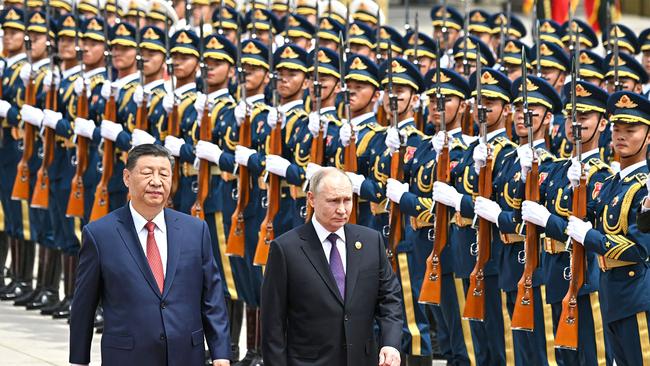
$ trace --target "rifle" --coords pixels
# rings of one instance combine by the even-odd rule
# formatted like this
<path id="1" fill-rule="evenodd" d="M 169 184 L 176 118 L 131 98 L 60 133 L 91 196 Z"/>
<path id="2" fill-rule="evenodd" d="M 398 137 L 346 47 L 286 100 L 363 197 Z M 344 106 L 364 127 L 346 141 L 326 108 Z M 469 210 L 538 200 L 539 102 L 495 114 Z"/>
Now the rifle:
<path id="1" fill-rule="evenodd" d="M 350 99 L 350 93 L 345 80 L 345 74 L 346 54 L 342 47 L 339 47 L 339 67 L 341 90 L 343 97 L 345 118 L 348 124 L 350 125 L 352 132 L 349 143 L 344 149 L 345 172 L 357 172 L 358 168 L 356 138 L 354 128 L 351 122 Z M 358 196 L 353 193 L 351 213 L 350 212 L 349 223 L 353 224 L 357 224 L 358 202 Z"/>
<path id="2" fill-rule="evenodd" d="M 180 134 L 180 126 L 178 104 L 177 97 L 175 94 L 175 90 L 174 69 L 172 57 L 170 51 L 171 49 L 169 37 L 169 22 L 165 22 L 165 36 L 166 58 L 167 72 L 170 79 L 171 93 L 174 99 L 173 107 L 167 118 L 167 132 L 168 136 L 173 136 L 178 137 Z M 174 160 L 172 176 L 172 185 L 171 185 L 168 205 L 170 208 L 173 204 L 172 200 L 179 188 L 180 172 L 180 159 L 174 156 Z"/>
<path id="3" fill-rule="evenodd" d="M 517 329 L 529 331 L 534 331 L 534 304 L 533 275 L 538 266 L 539 260 L 539 237 L 538 228 L 534 223 L 526 222 L 525 227 L 526 231 L 524 248 L 525 256 L 525 263 L 523 273 L 518 283 L 517 297 L 515 303 L 511 324 L 513 329 Z M 532 121 L 533 113 L 529 108 L 528 104 L 527 77 L 525 50 L 522 50 L 522 85 L 524 122 L 528 130 L 528 143 L 533 153 L 533 159 L 531 169 L 527 176 L 525 188 L 525 199 L 536 202 L 539 201 L 539 163 L 533 145 L 533 126 Z"/>
<path id="4" fill-rule="evenodd" d="M 394 271 L 397 272 L 397 247 L 402 240 L 404 235 L 404 218 L 398 203 L 390 201 L 390 208 L 387 256 L 391 263 Z M 389 45 L 388 50 L 388 94 L 391 117 L 391 128 L 398 129 L 397 113 L 398 109 L 398 98 L 393 89 L 393 73 L 392 69 L 393 65 L 392 49 Z M 404 180 L 404 175 L 403 166 L 405 151 L 405 145 L 402 141 L 400 148 L 391 154 L 390 167 L 390 177 L 400 182 Z"/>
<path id="5" fill-rule="evenodd" d="M 434 243 L 431 253 L 427 259 L 426 264 L 425 276 L 418 301 L 419 303 L 439 305 L 441 296 L 442 268 L 440 260 L 442 252 L 447 244 L 449 224 L 448 206 L 438 203 L 432 206 L 432 211 L 435 210 Z M 450 161 L 448 139 L 446 135 L 446 123 L 444 113 L 445 103 L 446 97 L 442 94 L 441 85 L 441 67 L 437 63 L 436 70 L 436 91 L 437 109 L 441 116 L 440 123 L 440 131 L 444 133 L 445 137 L 441 153 L 438 155 L 435 170 L 432 174 L 436 173 L 436 180 L 445 183 L 449 183 L 450 167 Z"/>
<path id="6" fill-rule="evenodd" d="M 185 12 L 184 16 L 185 20 L 185 28 L 187 29 L 191 29 L 192 27 L 192 14 L 193 10 L 191 1 L 189 0 L 185 0 Z"/>
<path id="7" fill-rule="evenodd" d="M 410 4 L 409 0 L 405 0 L 404 2 L 405 10 L 405 23 L 404 27 L 405 31 L 405 34 L 408 34 L 411 28 L 410 23 Z"/>
<path id="8" fill-rule="evenodd" d="M 418 56 L 419 40 L 419 24 L 418 13 L 416 13 L 415 18 L 414 46 L 414 51 L 413 62 L 415 66 L 419 66 Z M 424 132 L 424 127 L 423 108 L 421 100 L 419 104 L 414 110 L 414 122 L 416 127 L 419 131 Z"/>
<path id="9" fill-rule="evenodd" d="M 506 69 L 503 58 L 504 58 L 504 52 L 507 35 L 504 22 L 502 20 L 499 25 L 500 31 L 499 46 L 498 50 L 499 66 L 499 71 L 500 71 L 505 74 L 506 73 Z M 534 13 L 537 10 L 533 10 Z"/>
<path id="10" fill-rule="evenodd" d="M 444 53 L 442 54 L 446 55 L 449 47 L 449 36 L 447 24 L 448 14 L 448 4 L 447 0 L 443 0 L 443 20 L 441 30 L 444 46 Z M 441 62 L 441 59 L 438 59 L 437 62 Z M 435 35 L 433 39 L 436 39 Z"/>
<path id="11" fill-rule="evenodd" d="M 210 163 L 206 160 L 201 159 L 199 163 L 199 168 L 197 182 L 197 195 L 195 203 L 191 206 L 191 215 L 202 220 L 205 218 L 204 203 L 209 194 L 210 186 Z M 207 96 L 209 92 L 207 82 L 207 65 L 204 58 L 205 45 L 203 31 L 203 18 L 200 19 L 199 40 L 199 63 L 201 72 L 202 88 L 202 92 Z M 203 113 L 201 117 L 201 122 L 199 132 L 199 139 L 203 141 L 211 141 L 211 118 L 209 98 L 206 97 L 206 101 Z"/>
<path id="12" fill-rule="evenodd" d="M 275 238 L 275 234 L 273 221 L 279 211 L 281 195 L 280 178 L 278 175 L 267 173 L 267 191 L 265 199 L 262 200 L 262 207 L 266 206 L 266 214 L 260 226 L 260 231 L 256 248 L 253 264 L 260 266 L 266 265 L 268 257 L 271 241 Z M 269 68 L 269 89 L 272 93 L 272 105 L 277 111 L 279 97 L 277 90 L 277 82 L 278 76 L 274 66 L 273 54 L 270 49 L 268 58 Z M 282 123 L 277 123 L 270 133 L 269 146 L 269 154 L 282 155 Z M 278 121 L 280 121 L 280 114 L 278 110 Z"/>
<path id="13" fill-rule="evenodd" d="M 565 296 L 562 301 L 562 310 L 556 333 L 555 342 L 556 347 L 576 350 L 578 346 L 578 299 L 579 291 L 585 281 L 586 258 L 583 246 L 573 239 L 570 260 L 570 270 L 569 287 Z M 579 58 L 580 50 L 580 42 L 577 40 L 573 57 L 573 65 L 571 81 L 571 116 L 572 126 L 575 142 L 575 155 L 580 163 L 582 160 L 582 126 L 577 117 L 576 94 L 576 86 L 579 75 L 580 62 Z M 586 195 L 587 179 L 584 169 L 582 169 L 578 187 L 573 188 L 572 214 L 578 218 L 584 219 L 586 215 L 587 201 Z"/>
<path id="14" fill-rule="evenodd" d="M 142 103 L 138 106 L 136 114 L 136 123 L 135 128 L 145 131 L 149 130 L 147 107 L 147 97 L 144 91 L 145 80 L 144 79 L 144 60 L 142 54 L 140 45 L 141 41 L 140 26 L 139 27 L 140 19 L 140 13 L 139 9 L 136 13 L 136 25 L 135 23 L 136 31 L 136 63 L 137 69 L 139 73 L 139 80 L 140 84 L 143 88 L 143 98 Z"/>
<path id="15" fill-rule="evenodd" d="M 471 69 L 468 58 L 469 27 L 470 20 L 469 15 L 469 10 L 468 6 L 469 0 L 464 0 L 465 13 L 463 29 L 464 33 L 463 46 L 463 56 L 462 60 L 463 66 L 463 73 L 467 79 L 470 75 Z M 473 136 L 474 134 L 474 123 L 471 114 L 472 103 L 466 103 L 461 122 L 462 135 Z M 481 55 L 478 43 L 476 46 L 476 62 L 478 65 L 481 61 Z"/>
<path id="16" fill-rule="evenodd" d="M 104 138 L 102 141 L 104 145 L 102 160 L 102 175 L 96 188 L 94 201 L 90 217 L 90 221 L 94 221 L 108 214 L 109 212 L 109 200 L 108 185 L 113 173 L 115 154 L 115 149 L 114 142 Z M 104 113 L 104 119 L 117 122 L 116 113 L 117 109 L 115 97 L 113 90 L 112 91 L 106 103 Z M 107 73 L 109 82 L 112 82 L 112 53 L 110 49 L 107 25 L 104 26 L 105 48 L 105 56 Z M 104 11 L 106 14 L 106 7 Z"/>
<path id="17" fill-rule="evenodd" d="M 54 155 L 55 134 L 53 129 L 44 126 L 44 138 L 42 147 L 43 153 L 43 158 L 41 166 L 38 171 L 31 202 L 31 207 L 47 209 L 49 206 L 49 191 L 50 183 L 48 174 L 48 170 L 52 164 Z M 45 109 L 56 110 L 57 98 L 56 89 L 53 76 L 52 81 L 46 94 L 45 103 Z M 55 48 L 49 32 L 46 32 L 47 39 L 46 44 L 50 65 L 50 70 L 54 77 L 55 67 Z M 49 27 L 52 9 L 49 5 L 49 0 L 46 0 L 45 4 L 46 16 L 46 23 Z"/>
<path id="18" fill-rule="evenodd" d="M 75 172 L 71 182 L 71 190 L 65 216 L 83 218 L 85 215 L 85 190 L 83 178 L 88 166 L 89 139 L 83 136 L 76 135 L 77 142 L 75 160 L 76 163 Z M 77 61 L 80 66 L 80 77 L 83 82 L 82 92 L 77 98 L 77 117 L 87 119 L 88 117 L 88 102 L 86 84 L 84 78 L 85 67 L 83 63 L 83 51 L 79 44 L 79 37 L 78 32 L 75 32 L 75 49 Z M 105 21 L 104 28 L 109 25 Z"/>
<path id="19" fill-rule="evenodd" d="M 29 167 L 29 162 L 34 153 L 35 135 L 35 129 L 33 125 L 23 122 L 23 134 L 22 143 L 23 151 L 22 156 L 17 166 L 17 171 L 11 196 L 12 200 L 29 200 L 30 186 L 30 177 L 31 173 Z M 36 88 L 34 84 L 34 71 L 32 67 L 32 48 L 31 39 L 27 30 L 29 9 L 27 6 L 27 0 L 24 0 L 24 22 L 25 26 L 24 41 L 27 57 L 27 63 L 23 67 L 30 67 L 30 74 L 28 82 L 25 88 L 25 100 L 24 104 L 32 106 L 36 105 Z"/>
<path id="20" fill-rule="evenodd" d="M 233 256 L 244 257 L 245 253 L 245 227 L 244 212 L 249 202 L 251 186 L 250 175 L 246 166 L 239 166 L 239 176 L 237 190 L 237 206 L 231 217 L 231 224 L 227 242 L 227 247 L 226 254 Z M 242 50 L 241 33 L 238 28 L 237 55 L 237 69 L 238 83 L 241 89 L 241 99 L 246 105 L 246 111 L 244 119 L 239 131 L 239 145 L 250 148 L 252 143 L 252 128 L 246 98 L 246 75 L 243 67 L 241 63 L 241 54 Z M 272 27 L 269 27 L 268 48 L 272 50 L 273 37 L 272 34 Z"/>
<path id="21" fill-rule="evenodd" d="M 492 224 L 486 219 L 479 217 L 477 237 L 477 245 L 478 257 L 474 268 L 470 274 L 465 306 L 463 313 L 463 318 L 478 321 L 483 321 L 485 316 L 485 278 L 484 269 L 491 256 L 491 246 Z M 492 194 L 492 180 L 493 158 L 492 153 L 487 140 L 487 113 L 491 111 L 482 104 L 482 90 L 481 79 L 482 73 L 481 64 L 477 63 L 476 79 L 477 84 L 476 88 L 477 92 L 476 105 L 482 141 L 488 148 L 488 152 L 485 166 L 481 167 L 479 174 L 478 189 L 480 197 L 490 198 Z"/>
<path id="22" fill-rule="evenodd" d="M 381 33 L 380 12 L 379 7 L 376 14 L 377 20 L 376 36 L 376 40 L 375 51 L 377 64 L 380 64 L 382 58 L 381 53 Z M 384 126 L 388 125 L 388 121 L 386 113 L 384 109 L 379 102 L 377 110 L 377 121 L 379 125 Z M 389 46 L 390 49 L 390 43 Z"/>
<path id="23" fill-rule="evenodd" d="M 224 33 L 222 21 L 222 12 L 224 8 L 224 0 L 220 0 L 219 4 L 218 17 L 218 23 L 219 25 L 217 29 L 217 33 L 220 35 L 223 35 Z"/>
<path id="24" fill-rule="evenodd" d="M 619 44 L 619 28 L 611 23 L 610 25 L 611 29 L 608 33 L 608 39 L 613 53 L 614 63 L 614 92 L 622 90 L 623 86 L 620 81 L 619 70 L 619 57 L 620 53 Z M 620 154 L 614 149 L 612 149 L 613 154 L 612 158 L 613 162 L 616 162 L 620 164 Z M 611 43 L 611 30 L 613 30 L 615 34 L 615 37 L 613 45 Z"/>
<path id="25" fill-rule="evenodd" d="M 322 86 L 320 82 L 319 69 L 320 64 L 319 57 L 320 50 L 319 47 L 319 42 L 320 22 L 317 20 L 315 35 L 315 45 L 313 53 L 314 60 L 313 83 L 315 108 L 311 108 L 313 112 L 317 113 L 319 119 L 320 127 L 317 136 L 313 137 L 310 155 L 310 162 L 317 164 L 322 166 L 325 160 L 325 153 L 324 138 L 326 125 L 320 121 L 321 115 L 321 106 L 322 98 L 321 94 L 322 90 Z M 313 213 L 313 207 L 307 202 L 305 222 L 309 222 L 311 220 Z M 305 182 L 305 188 L 308 184 L 308 181 Z M 318 13 L 318 2 L 317 4 L 317 15 Z"/>

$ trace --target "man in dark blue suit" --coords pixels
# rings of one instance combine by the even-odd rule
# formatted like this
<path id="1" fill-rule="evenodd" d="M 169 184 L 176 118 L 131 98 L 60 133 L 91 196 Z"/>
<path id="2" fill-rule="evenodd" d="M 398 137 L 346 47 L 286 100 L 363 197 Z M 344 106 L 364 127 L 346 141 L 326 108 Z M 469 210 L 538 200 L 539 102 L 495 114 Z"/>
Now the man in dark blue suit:
<path id="1" fill-rule="evenodd" d="M 75 294 L 70 317 L 70 363 L 77 365 L 89 364 L 95 310 L 101 298 L 105 322 L 101 345 L 103 365 L 136 365 L 140 366 L 181 365 L 204 365 L 204 337 L 207 342 L 214 365 L 229 365 L 230 349 L 229 331 L 221 281 L 212 252 L 207 224 L 184 214 L 165 208 L 170 192 L 173 160 L 166 149 L 158 145 L 144 144 L 130 150 L 123 178 L 131 199 L 129 204 L 86 226 L 83 232 Z"/>

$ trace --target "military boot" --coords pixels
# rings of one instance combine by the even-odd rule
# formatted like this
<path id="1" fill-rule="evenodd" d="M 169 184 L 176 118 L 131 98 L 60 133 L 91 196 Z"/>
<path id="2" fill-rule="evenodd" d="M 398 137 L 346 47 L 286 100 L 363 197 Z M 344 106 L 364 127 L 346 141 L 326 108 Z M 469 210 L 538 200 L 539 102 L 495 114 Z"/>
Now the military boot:
<path id="1" fill-rule="evenodd" d="M 47 306 L 58 303 L 59 299 L 59 290 L 61 271 L 61 267 L 60 254 L 58 250 L 51 248 L 46 248 L 45 252 L 44 269 L 44 282 L 40 293 L 30 303 L 26 304 L 27 310 L 32 310 L 41 309 Z"/>
<path id="2" fill-rule="evenodd" d="M 44 286 L 45 276 L 45 252 L 46 248 L 39 244 L 38 253 L 38 263 L 36 283 L 36 287 L 30 291 L 26 293 L 15 299 L 14 306 L 25 306 L 33 301 L 42 291 Z"/>

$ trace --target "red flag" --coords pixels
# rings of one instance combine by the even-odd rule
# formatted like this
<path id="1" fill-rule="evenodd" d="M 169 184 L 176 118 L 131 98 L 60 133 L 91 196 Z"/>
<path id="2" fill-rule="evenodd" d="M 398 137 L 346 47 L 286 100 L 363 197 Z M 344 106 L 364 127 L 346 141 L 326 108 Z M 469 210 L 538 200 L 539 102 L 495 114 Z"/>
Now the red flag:
<path id="1" fill-rule="evenodd" d="M 611 21 L 615 22 L 619 20 L 621 15 L 620 0 L 585 0 L 584 4 L 587 21 L 596 33 L 601 33 L 603 29 L 607 26 L 607 13 L 611 13 Z M 608 3 L 611 4 L 611 9 L 608 9 Z"/>

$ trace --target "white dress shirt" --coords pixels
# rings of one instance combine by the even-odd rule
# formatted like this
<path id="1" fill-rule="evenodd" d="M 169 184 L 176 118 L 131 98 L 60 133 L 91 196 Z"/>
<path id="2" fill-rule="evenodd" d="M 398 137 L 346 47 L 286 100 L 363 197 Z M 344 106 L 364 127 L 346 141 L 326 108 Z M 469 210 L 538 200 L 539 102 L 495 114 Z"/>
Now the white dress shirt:
<path id="1" fill-rule="evenodd" d="M 332 248 L 330 241 L 327 239 L 331 232 L 324 228 L 318 221 L 315 217 L 312 220 L 313 225 L 323 248 L 326 259 L 329 264 L 330 260 L 330 252 Z M 346 260 L 346 255 L 345 232 L 344 227 L 340 227 L 335 233 L 338 237 L 336 244 L 338 250 L 342 261 L 344 271 L 347 273 Z"/>
<path id="2" fill-rule="evenodd" d="M 159 251 L 164 273 L 166 278 L 167 258 L 168 249 L 167 246 L 167 234 L 166 225 L 164 217 L 164 209 L 152 220 L 155 224 L 154 237 Z M 138 238 L 143 251 L 146 257 L 147 249 L 146 251 L 148 231 L 145 225 L 147 224 L 147 220 L 135 210 L 131 202 L 129 202 L 129 206 Z"/>

